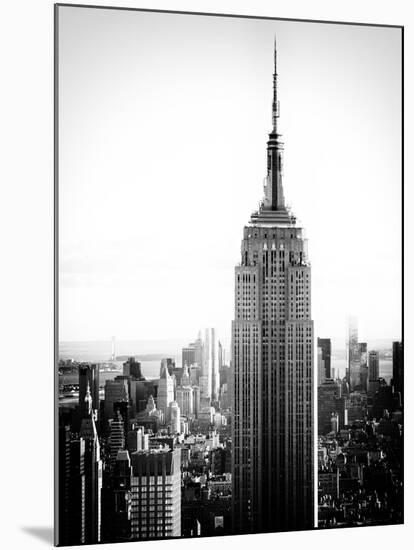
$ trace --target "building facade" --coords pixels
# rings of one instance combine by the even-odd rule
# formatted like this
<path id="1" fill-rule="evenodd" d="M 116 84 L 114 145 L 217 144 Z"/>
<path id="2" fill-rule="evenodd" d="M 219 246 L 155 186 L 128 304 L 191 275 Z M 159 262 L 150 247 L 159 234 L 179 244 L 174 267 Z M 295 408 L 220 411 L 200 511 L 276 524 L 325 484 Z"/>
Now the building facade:
<path id="1" fill-rule="evenodd" d="M 370 350 L 368 356 L 368 392 L 371 396 L 375 394 L 379 387 L 379 352 L 374 350 Z"/>
<path id="2" fill-rule="evenodd" d="M 80 438 L 85 441 L 84 453 L 85 499 L 84 497 L 85 511 L 85 519 L 84 542 L 87 544 L 93 544 L 101 542 L 101 497 L 103 470 L 102 461 L 100 455 L 100 445 L 95 422 L 95 418 L 92 406 L 93 403 L 88 384 L 85 400 L 85 414 L 81 421 Z"/>
<path id="3" fill-rule="evenodd" d="M 326 379 L 325 363 L 323 358 L 322 349 L 319 347 L 317 347 L 317 383 L 318 387 L 322 385 L 326 380 L 327 378 Z"/>
<path id="4" fill-rule="evenodd" d="M 359 390 L 366 393 L 368 388 L 368 358 L 367 343 L 363 342 L 359 342 L 360 369 L 360 385 Z"/>
<path id="5" fill-rule="evenodd" d="M 216 336 L 216 332 L 214 328 L 208 328 L 205 332 L 204 359 L 206 370 L 209 380 L 209 391 L 212 401 L 215 402 L 219 400 L 220 379 L 219 374 L 219 356 L 218 341 Z"/>
<path id="6" fill-rule="evenodd" d="M 324 372 L 324 379 L 334 378 L 331 371 L 331 340 L 327 338 L 321 338 L 317 337 L 317 348 L 321 350 L 321 356 L 324 366 L 325 371 Z"/>
<path id="7" fill-rule="evenodd" d="M 131 488 L 132 500 L 131 507 L 131 538 L 136 539 L 143 539 L 173 537 L 181 537 L 181 474 L 180 470 L 181 452 L 179 449 L 171 451 L 163 450 L 132 453 L 131 458 L 132 469 Z"/>
<path id="8" fill-rule="evenodd" d="M 193 415 L 194 411 L 193 402 L 193 388 L 190 386 L 183 386 L 177 388 L 177 402 L 179 406 L 182 415 L 186 416 Z"/>
<path id="9" fill-rule="evenodd" d="M 209 401 L 217 401 L 219 396 L 219 371 L 218 348 L 218 344 L 214 328 L 207 328 L 205 331 L 205 336 L 202 348 L 202 364 L 200 376 L 200 389 L 202 397 L 211 399 Z"/>
<path id="10" fill-rule="evenodd" d="M 169 421 L 169 408 L 170 404 L 174 401 L 174 383 L 173 379 L 170 374 L 167 363 L 161 366 L 161 374 L 158 387 L 157 405 L 157 409 L 162 412 L 165 424 Z"/>
<path id="11" fill-rule="evenodd" d="M 129 396 L 128 379 L 125 377 L 117 377 L 117 379 L 111 380 L 106 380 L 105 384 L 104 405 L 105 422 L 108 423 L 109 420 L 114 417 L 114 405 L 118 402 L 122 402 L 129 403 Z M 108 424 L 105 425 L 108 427 Z"/>
<path id="12" fill-rule="evenodd" d="M 197 418 L 200 410 L 200 388 L 197 386 L 193 386 L 193 412 L 196 418 Z"/>
<path id="13" fill-rule="evenodd" d="M 129 453 L 125 450 L 119 450 L 116 459 L 113 470 L 113 474 L 107 481 L 107 485 L 103 489 L 103 516 L 102 529 L 103 541 L 108 542 L 122 542 L 131 540 L 131 505 L 132 501 L 131 488 L 132 468 Z"/>
<path id="14" fill-rule="evenodd" d="M 110 451 L 110 467 L 113 471 L 116 462 L 119 450 L 125 449 L 125 433 L 124 422 L 119 409 L 116 409 L 114 413 L 114 418 L 110 420 L 110 424 L 109 433 L 108 443 Z"/>
<path id="15" fill-rule="evenodd" d="M 342 396 L 342 389 L 341 384 L 338 380 L 328 379 L 318 387 L 318 406 L 317 410 L 318 418 L 318 435 L 325 435 L 331 431 L 331 419 L 332 413 L 338 413 L 339 427 L 342 428 L 347 423 L 346 410 L 346 402 L 345 397 Z"/>
<path id="16" fill-rule="evenodd" d="M 84 406 L 88 383 L 89 385 L 92 400 L 92 408 L 99 411 L 100 406 L 99 387 L 100 389 L 99 364 L 81 364 L 79 367 L 79 404 L 81 408 Z"/>
<path id="17" fill-rule="evenodd" d="M 241 248 L 241 264 L 235 268 L 235 318 L 232 324 L 233 401 L 232 440 L 233 444 L 232 477 L 234 532 L 239 533 L 313 528 L 314 514 L 313 442 L 313 322 L 311 316 L 311 272 L 303 231 L 285 205 L 282 182 L 283 145 L 278 129 L 279 108 L 277 93 L 276 48 L 275 61 L 272 114 L 273 127 L 267 143 L 267 174 L 264 199 L 258 212 L 252 214 L 249 225 L 245 227 Z"/>
<path id="18" fill-rule="evenodd" d="M 181 433 L 181 415 L 180 408 L 177 402 L 173 401 L 170 405 L 170 409 L 169 413 L 170 423 L 169 422 L 171 433 L 175 434 L 177 433 Z"/>
<path id="19" fill-rule="evenodd" d="M 182 349 L 182 365 L 184 368 L 184 365 L 190 366 L 196 363 L 196 344 L 194 343 L 190 343 L 187 347 L 183 348 Z"/>

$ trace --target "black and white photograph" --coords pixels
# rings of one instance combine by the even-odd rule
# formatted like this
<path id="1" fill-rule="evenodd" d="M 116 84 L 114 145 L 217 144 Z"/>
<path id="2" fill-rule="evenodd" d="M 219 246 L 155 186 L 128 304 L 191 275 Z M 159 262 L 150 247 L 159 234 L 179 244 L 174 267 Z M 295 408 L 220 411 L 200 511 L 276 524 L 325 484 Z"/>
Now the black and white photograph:
<path id="1" fill-rule="evenodd" d="M 54 6 L 55 182 L 55 544 L 59 546 L 381 526 L 404 523 L 404 401 L 402 177 L 403 123 L 403 27 L 398 25 L 339 22 L 58 4 Z"/>

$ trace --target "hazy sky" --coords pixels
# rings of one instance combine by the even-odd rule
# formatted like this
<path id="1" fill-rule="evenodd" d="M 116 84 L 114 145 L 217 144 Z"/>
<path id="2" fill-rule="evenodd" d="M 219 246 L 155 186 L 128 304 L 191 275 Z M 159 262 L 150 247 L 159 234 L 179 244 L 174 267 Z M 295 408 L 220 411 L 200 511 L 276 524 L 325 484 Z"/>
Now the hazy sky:
<path id="1" fill-rule="evenodd" d="M 146 339 L 193 338 L 200 327 L 215 326 L 223 340 L 229 338 L 234 306 L 234 267 L 239 261 L 243 228 L 262 197 L 266 163 L 266 139 L 271 127 L 273 39 L 277 35 L 281 133 L 285 142 L 284 183 L 285 198 L 306 230 L 312 267 L 312 309 L 316 336 L 329 337 L 341 343 L 346 339 L 346 318 L 350 313 L 359 317 L 360 339 L 401 338 L 401 34 L 399 29 L 62 7 L 59 11 L 59 34 L 60 340 Z"/>

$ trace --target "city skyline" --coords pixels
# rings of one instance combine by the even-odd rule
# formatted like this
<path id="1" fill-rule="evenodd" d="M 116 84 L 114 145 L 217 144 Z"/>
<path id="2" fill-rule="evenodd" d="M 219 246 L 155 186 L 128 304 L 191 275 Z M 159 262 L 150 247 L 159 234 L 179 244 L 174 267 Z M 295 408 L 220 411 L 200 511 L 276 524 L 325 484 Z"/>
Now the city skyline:
<path id="1" fill-rule="evenodd" d="M 282 133 L 290 145 L 286 155 L 286 198 L 306 227 L 312 260 L 315 336 L 331 338 L 334 347 L 345 340 L 347 316 L 354 313 L 360 320 L 360 333 L 364 339 L 400 339 L 400 260 L 399 185 L 390 186 L 389 181 L 399 181 L 399 63 L 399 36 L 392 29 L 345 27 L 281 21 L 246 21 L 161 14 L 109 13 L 101 10 L 98 20 L 89 18 L 91 10 L 65 9 L 61 32 L 61 196 L 67 206 L 61 214 L 60 340 L 65 341 L 107 340 L 114 334 L 120 339 L 190 338 L 195 326 L 215 326 L 221 339 L 229 341 L 233 303 L 231 285 L 240 245 L 237 231 L 260 196 L 264 162 L 261 137 L 268 130 L 269 100 L 268 80 L 269 46 L 277 33 L 279 49 L 283 49 L 281 92 L 284 96 Z M 171 136 L 169 143 L 175 153 L 163 151 L 161 166 L 156 165 L 158 151 L 149 152 L 164 125 Z M 155 211 L 175 233 L 186 236 L 170 245 L 170 231 L 146 229 Z M 184 51 L 181 35 L 193 24 L 189 39 L 197 39 L 194 53 Z M 220 235 L 207 219 L 217 216 L 227 220 L 226 236 Z M 332 166 L 342 158 L 344 144 L 354 144 L 345 158 L 350 159 L 349 171 Z M 124 33 L 116 47 L 104 32 L 108 24 Z M 358 224 L 349 224 L 347 231 L 326 229 L 358 215 Z M 210 31 L 221 47 L 208 50 L 204 43 Z M 331 145 L 326 137 L 334 123 L 342 128 Z M 152 33 L 141 28 L 153 16 L 158 22 Z M 197 288 L 201 288 L 197 311 L 190 310 Z M 205 265 L 196 283 L 190 267 Z M 160 307 L 143 295 L 158 292 Z M 205 154 L 217 160 L 214 169 L 204 163 Z M 204 209 L 197 208 L 197 193 L 203 190 Z M 379 221 L 389 211 L 394 212 L 386 227 Z M 76 27 L 78 44 L 74 49 L 69 37 Z M 374 209 L 369 207 L 373 185 L 376 191 Z M 121 111 L 114 110 L 118 96 L 123 98 Z M 390 162 L 381 168 L 378 159 L 386 155 Z M 140 40 L 147 40 L 145 55 L 139 50 Z M 375 309 L 381 293 L 381 317 Z M 181 130 L 177 118 L 186 114 Z M 170 284 L 178 291 L 166 296 Z M 75 168 L 68 165 L 69 158 L 76 158 Z M 331 81 L 344 85 L 332 90 Z M 194 144 L 196 134 L 202 156 Z M 173 213 L 164 201 L 175 205 Z M 323 47 L 329 40 L 332 52 Z M 204 175 L 196 169 L 202 162 Z M 369 138 L 370 150 L 363 146 Z M 181 153 L 173 144 L 181 143 Z"/>

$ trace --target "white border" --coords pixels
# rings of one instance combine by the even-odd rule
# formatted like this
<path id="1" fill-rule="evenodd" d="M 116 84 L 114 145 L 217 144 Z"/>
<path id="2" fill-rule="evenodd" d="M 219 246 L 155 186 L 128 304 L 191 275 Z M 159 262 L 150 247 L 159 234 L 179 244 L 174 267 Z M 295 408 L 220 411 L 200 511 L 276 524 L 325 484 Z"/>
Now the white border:
<path id="1" fill-rule="evenodd" d="M 34 549 L 51 545 L 51 529 L 53 518 L 53 266 L 53 77 L 53 2 L 49 0 L 10 1 L 2 3 L 0 36 L 2 57 L 1 109 L 2 191 L 0 230 L 3 238 L 1 279 L 2 339 L 2 400 L 1 459 L 2 547 L 7 548 Z M 350 0 L 346 2 L 290 0 L 274 2 L 270 0 L 199 0 L 107 1 L 82 3 L 142 8 L 219 13 L 405 25 L 405 75 L 406 151 L 412 151 L 412 105 L 409 98 L 414 97 L 412 77 L 413 18 L 410 12 L 410 2 L 403 0 Z M 405 549 L 413 537 L 411 495 L 413 487 L 411 469 L 406 467 L 406 525 L 402 526 L 264 535 L 164 542 L 137 543 L 139 548 L 181 548 L 196 544 L 199 548 L 214 544 L 216 549 L 260 544 L 267 548 L 289 546 L 313 549 L 334 545 L 337 550 L 355 545 L 381 549 L 395 545 Z M 405 208 L 406 212 L 406 282 L 412 280 L 412 256 L 407 245 L 410 240 L 413 216 L 409 216 L 413 195 L 412 168 L 408 154 L 406 162 Z M 406 396 L 413 385 L 413 377 L 410 371 L 411 348 L 410 341 L 412 292 L 406 283 L 406 321 L 405 332 Z M 414 447 L 406 433 L 406 463 L 410 464 L 410 452 Z M 411 425 L 412 409 L 407 402 L 406 425 Z M 109 549 L 121 545 L 104 545 Z"/>

